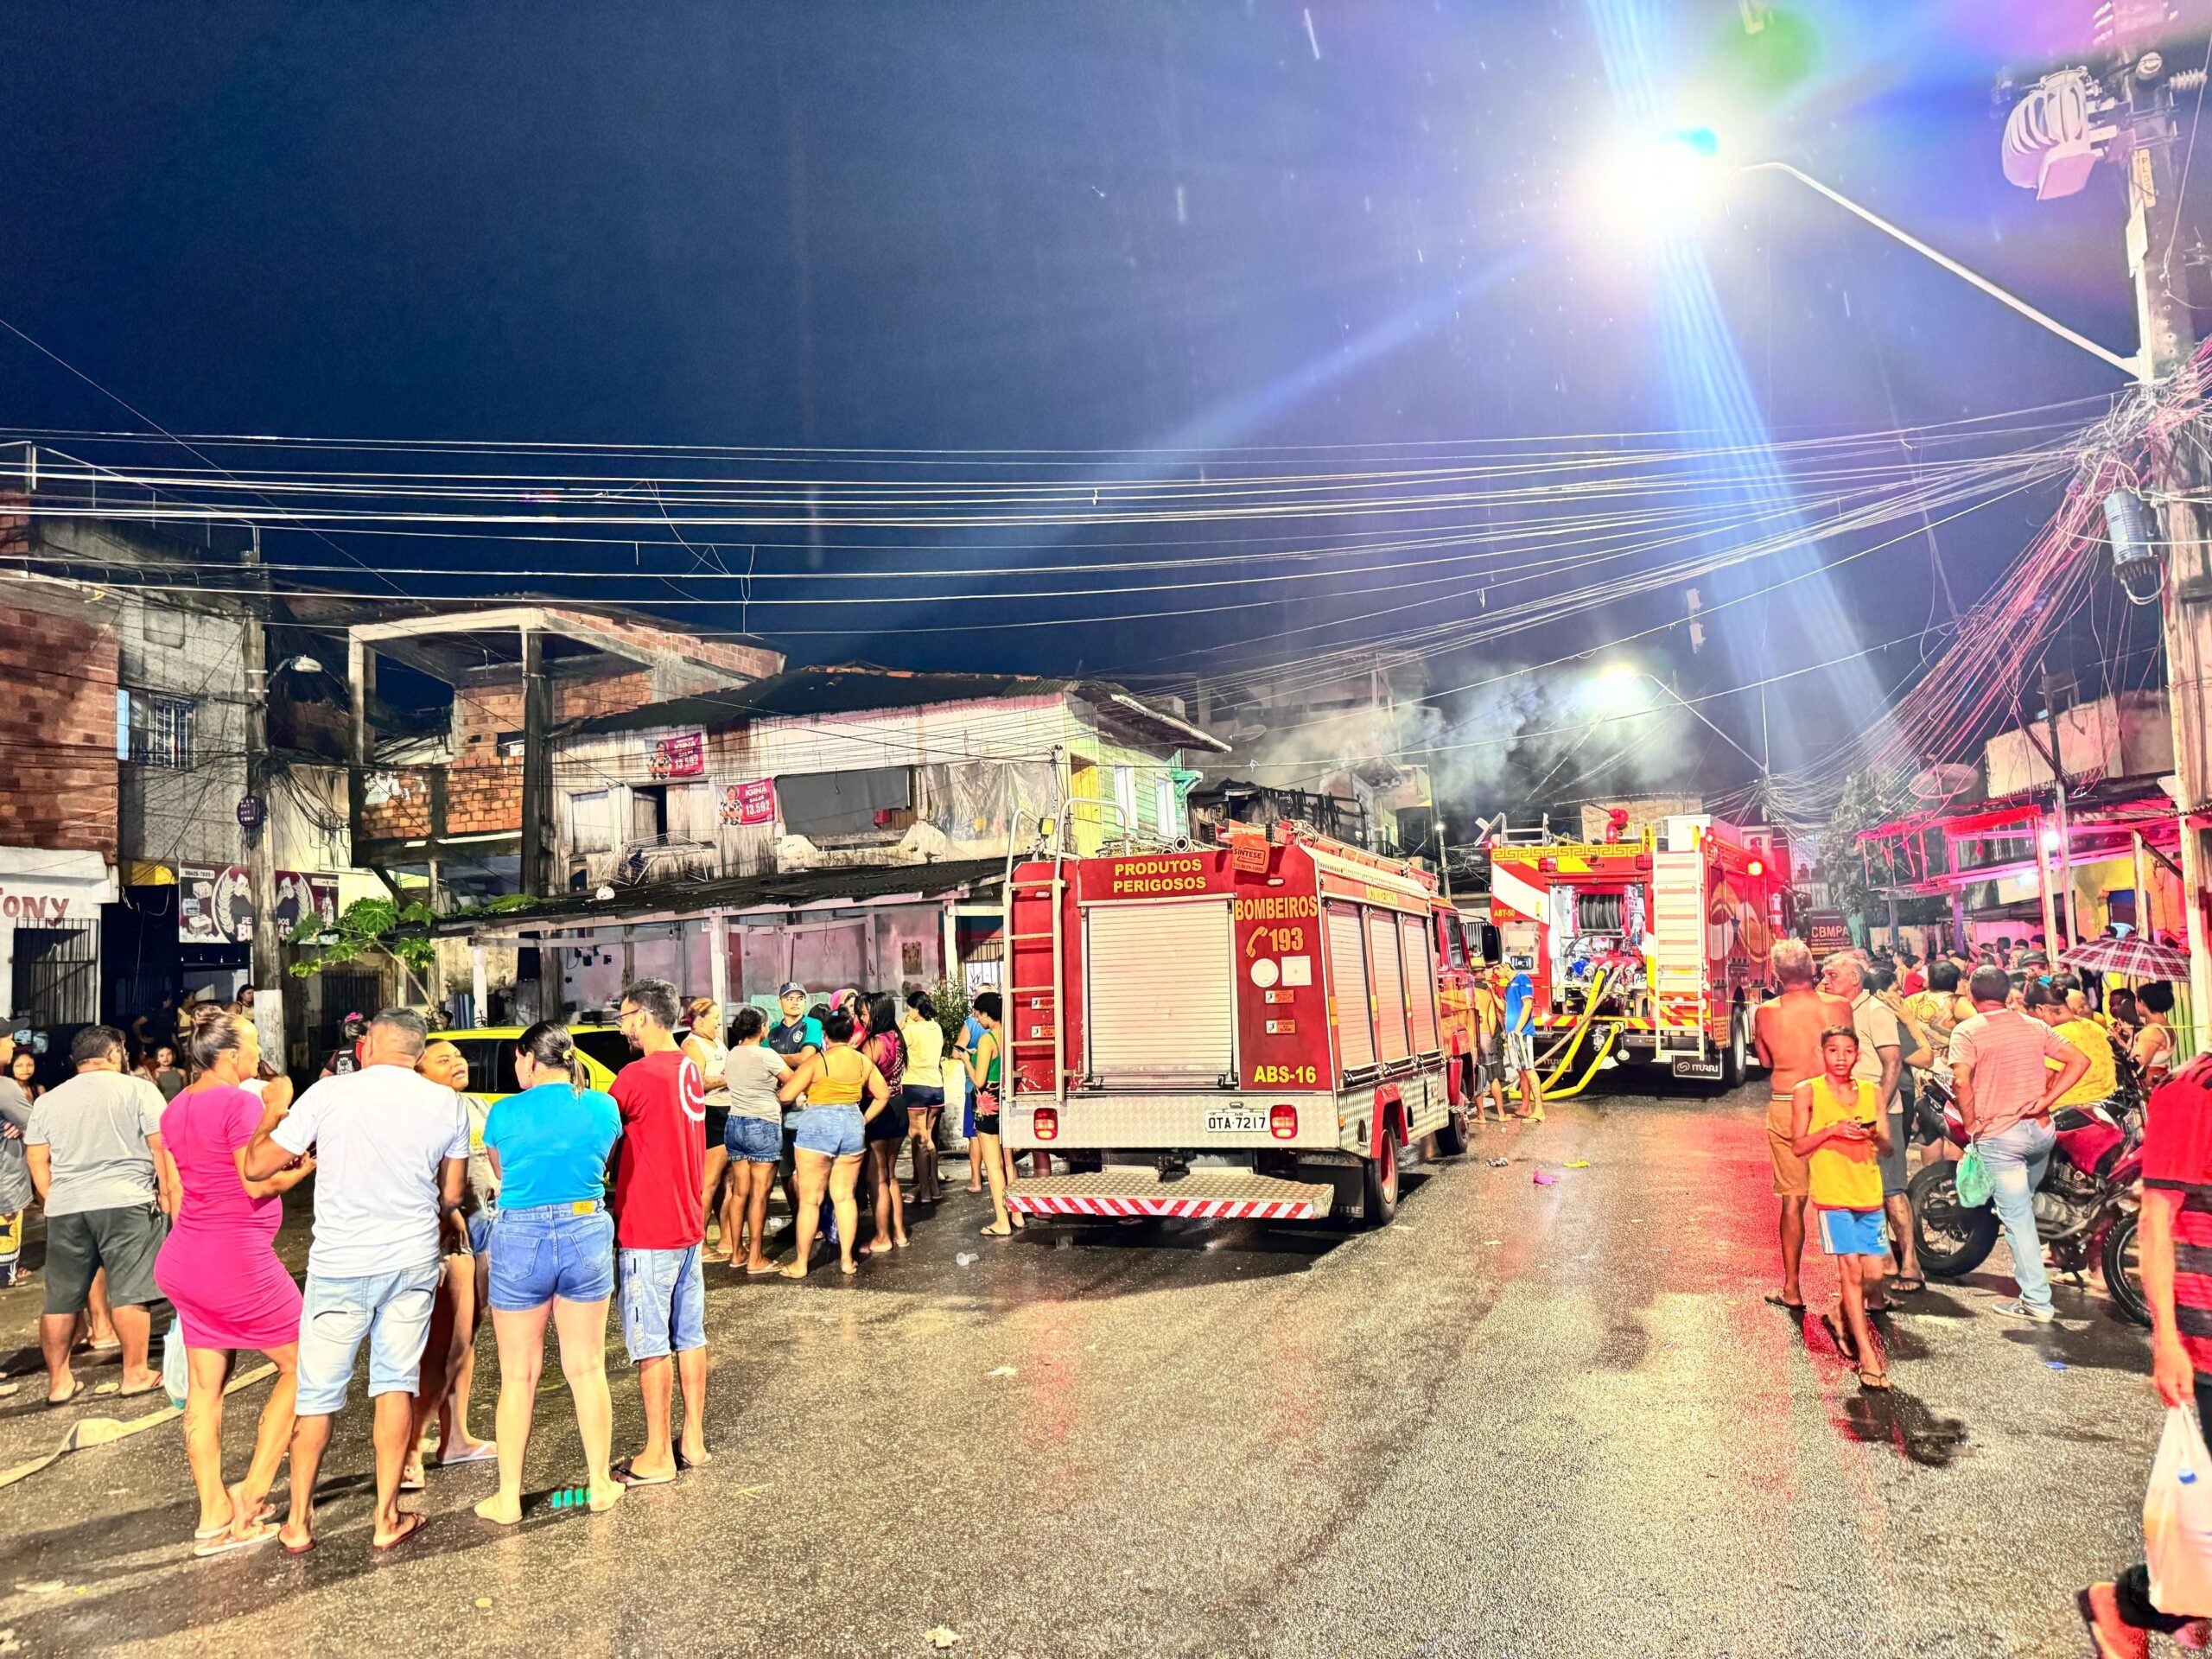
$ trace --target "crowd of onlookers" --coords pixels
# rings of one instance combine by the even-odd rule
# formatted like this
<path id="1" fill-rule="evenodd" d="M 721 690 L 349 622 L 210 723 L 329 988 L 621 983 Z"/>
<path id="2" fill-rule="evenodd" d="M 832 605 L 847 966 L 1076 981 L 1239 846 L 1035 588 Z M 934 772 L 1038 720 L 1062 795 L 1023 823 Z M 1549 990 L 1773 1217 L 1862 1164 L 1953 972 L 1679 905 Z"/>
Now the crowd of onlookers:
<path id="1" fill-rule="evenodd" d="M 540 1021 L 513 1040 L 514 1093 L 490 1100 L 470 1093 L 467 1059 L 404 1008 L 355 1022 L 321 1078 L 299 1095 L 263 1059 L 250 1005 L 197 1006 L 181 1042 L 150 1030 L 137 1059 L 123 1031 L 92 1026 L 73 1039 L 69 1078 L 36 1093 L 0 1077 L 0 1256 L 11 1282 L 28 1206 L 43 1205 L 48 1237 L 41 1338 L 53 1405 L 83 1391 L 71 1359 L 86 1347 L 121 1349 L 121 1395 L 150 1394 L 162 1384 L 150 1356 L 153 1308 L 168 1300 L 181 1347 L 186 1444 L 200 1501 L 194 1552 L 213 1555 L 276 1540 L 295 1553 L 313 1548 L 315 1476 L 365 1346 L 377 1474 L 372 1547 L 397 1548 L 425 1523 L 399 1500 L 424 1482 L 424 1446 L 435 1420 L 438 1466 L 496 1460 L 499 1484 L 476 1512 L 503 1525 L 520 1519 L 522 1465 L 550 1324 L 579 1426 L 586 1466 L 574 1497 L 594 1512 L 706 1462 L 704 1268 L 804 1278 L 819 1243 L 831 1243 L 846 1274 L 870 1255 L 907 1247 L 909 1214 L 940 1202 L 939 1134 L 949 1101 L 958 1108 L 970 1160 L 969 1189 L 991 1194 L 990 1235 L 1020 1225 L 1004 1202 L 1014 1172 L 998 1136 L 999 998 L 983 992 L 963 1020 L 942 1022 L 926 995 L 810 997 L 786 985 L 775 1015 L 748 1005 L 725 1026 L 721 1007 L 649 978 L 626 988 L 615 1021 L 634 1055 L 601 1093 L 564 1025 Z M 236 1354 L 257 1352 L 276 1372 L 243 1478 L 225 1481 L 222 1402 Z M 609 1306 L 618 1293 L 624 1346 L 639 1376 L 646 1431 L 635 1455 L 614 1463 L 604 1347 Z M 304 1285 L 276 1255 L 284 1193 L 311 1176 L 316 1185 Z M 475 1333 L 488 1316 L 499 1360 L 493 1438 L 469 1433 Z M 270 1492 L 289 1459 L 289 1507 L 279 1524 Z M 780 1179 L 790 1212 L 771 1222 L 768 1200 Z M 790 1260 L 772 1262 L 773 1234 L 788 1230 Z M 16 1069 L 2 1037 L 0 1069 Z"/>

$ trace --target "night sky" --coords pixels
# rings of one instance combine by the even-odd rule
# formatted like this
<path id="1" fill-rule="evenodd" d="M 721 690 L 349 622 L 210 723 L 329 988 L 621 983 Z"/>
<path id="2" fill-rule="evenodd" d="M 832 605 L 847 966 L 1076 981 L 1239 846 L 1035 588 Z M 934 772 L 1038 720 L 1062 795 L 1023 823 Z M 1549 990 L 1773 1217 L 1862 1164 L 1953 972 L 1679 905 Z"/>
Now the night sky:
<path id="1" fill-rule="evenodd" d="M 1685 423 L 1651 245 L 1581 204 L 1592 158 L 1621 127 L 1623 41 L 1633 34 L 1675 119 L 1727 108 L 1735 159 L 1789 158 L 2120 351 L 2134 346 L 2113 168 L 2071 200 L 2039 204 L 1999 174 L 1999 73 L 2042 72 L 2082 48 L 2089 6 L 2068 0 L 1927 5 L 1876 0 L 1786 9 L 1752 41 L 1736 3 L 1159 4 L 261 5 L 19 8 L 0 72 L 10 127 L 9 242 L 0 315 L 174 432 L 931 450 L 1384 445 L 1662 430 Z M 1696 242 L 1752 408 L 1775 435 L 1891 429 L 2112 394 L 2120 379 L 1784 180 L 1744 181 Z M 993 620 L 988 601 L 811 618 L 783 643 L 797 659 L 1134 673 L 1297 654 L 1273 632 L 1323 621 L 1378 584 L 1353 575 L 1238 614 L 1116 623 L 1108 601 L 1080 627 L 925 632 L 917 627 Z M 1889 639 L 1944 613 L 1925 538 L 1857 563 L 1796 648 Z M 769 537 L 715 556 L 860 578 L 902 540 L 949 569 L 999 562 L 1038 537 L 989 530 L 966 536 Z M 114 429 L 139 423 L 16 340 L 0 335 L 0 422 L 16 429 Z M 1942 527 L 1938 545 L 1953 596 L 1970 603 L 2050 509 L 2048 493 Z M 1542 661 L 1680 613 L 1679 594 L 1580 614 L 1480 651 L 1478 665 Z M 1741 684 L 1774 658 L 1723 639 L 1694 659 L 1679 638 L 1649 641 L 1645 655 L 1694 688 Z M 515 556 L 499 543 L 408 543 L 404 561 L 498 574 Z M 1851 683 L 1791 683 L 1808 709 L 1909 671 L 1916 645 Z M 1475 613 L 1471 584 L 1437 589 L 1430 618 Z M 682 613 L 692 626 L 740 626 L 733 605 Z M 1087 461 L 1106 477 L 1161 468 L 1127 456 Z M 1431 664 L 1439 684 L 1468 678 L 1466 652 Z M 327 557 L 294 537 L 277 556 Z"/>

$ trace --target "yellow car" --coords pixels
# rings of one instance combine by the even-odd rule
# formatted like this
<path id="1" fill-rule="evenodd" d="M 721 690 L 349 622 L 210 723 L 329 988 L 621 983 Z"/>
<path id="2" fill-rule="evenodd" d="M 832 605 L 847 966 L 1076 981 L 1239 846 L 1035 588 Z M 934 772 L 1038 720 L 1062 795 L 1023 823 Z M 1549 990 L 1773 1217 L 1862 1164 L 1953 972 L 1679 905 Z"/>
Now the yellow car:
<path id="1" fill-rule="evenodd" d="M 430 1040 L 452 1042 L 466 1058 L 469 1070 L 468 1092 L 490 1103 L 518 1092 L 513 1065 L 514 1053 L 524 1027 L 509 1027 L 430 1033 Z M 591 1089 L 610 1091 L 617 1072 L 638 1056 L 623 1034 L 609 1026 L 579 1026 L 569 1028 Z"/>

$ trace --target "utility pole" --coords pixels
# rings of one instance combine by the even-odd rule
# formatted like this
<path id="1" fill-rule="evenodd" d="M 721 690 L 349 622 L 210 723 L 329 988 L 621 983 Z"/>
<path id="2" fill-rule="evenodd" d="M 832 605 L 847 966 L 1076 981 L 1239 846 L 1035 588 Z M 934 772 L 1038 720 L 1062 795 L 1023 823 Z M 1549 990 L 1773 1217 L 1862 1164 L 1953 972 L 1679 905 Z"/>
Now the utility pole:
<path id="1" fill-rule="evenodd" d="M 523 786 L 519 881 L 520 891 L 526 896 L 541 896 L 548 892 L 546 832 L 551 790 L 550 758 L 548 745 L 550 708 L 543 668 L 542 635 L 535 626 L 524 625 L 520 638 L 524 714 Z"/>
<path id="2" fill-rule="evenodd" d="M 2212 801 L 2212 722 L 2208 722 L 2207 696 L 2212 695 L 2212 525 L 2202 498 L 2212 479 L 2202 451 L 2202 416 L 2196 415 L 2164 453 L 2162 475 L 2165 563 L 2162 620 L 2175 753 L 2176 798 L 2187 941 L 2190 957 L 2189 1014 L 2196 1052 L 2212 1047 L 2212 947 L 2204 910 L 2207 873 L 2212 868 L 2200 823 Z M 2183 264 L 2173 92 L 2155 51 L 2137 55 L 2122 41 L 2122 54 L 2133 60 L 2119 73 L 2117 86 L 2131 114 L 2131 144 L 2124 158 L 2129 202 L 2125 247 L 2135 288 L 2144 371 L 2150 382 L 2164 381 L 2188 365 L 2198 340 L 2185 296 L 2187 271 Z"/>
<path id="3" fill-rule="evenodd" d="M 277 931 L 276 855 L 270 804 L 268 714 L 269 702 L 267 635 L 270 612 L 257 527 L 252 527 L 244 560 L 249 570 L 245 661 L 247 696 L 245 797 L 258 806 L 251 814 L 241 803 L 240 819 L 245 827 L 250 897 L 253 919 L 250 947 L 250 979 L 255 992 L 255 1021 L 263 1051 L 287 1068 L 289 1062 L 283 1003 L 281 942 Z"/>
<path id="4" fill-rule="evenodd" d="M 2062 900 L 2069 946 L 2080 941 L 2078 903 L 2070 875 L 2070 837 L 2067 782 L 2056 707 L 2058 683 L 2046 666 L 2043 679 L 2050 762 L 2053 772 L 2056 844 L 2056 880 Z M 2059 967 L 2060 942 L 2056 932 L 2046 932 L 2048 963 L 2053 972 Z"/>

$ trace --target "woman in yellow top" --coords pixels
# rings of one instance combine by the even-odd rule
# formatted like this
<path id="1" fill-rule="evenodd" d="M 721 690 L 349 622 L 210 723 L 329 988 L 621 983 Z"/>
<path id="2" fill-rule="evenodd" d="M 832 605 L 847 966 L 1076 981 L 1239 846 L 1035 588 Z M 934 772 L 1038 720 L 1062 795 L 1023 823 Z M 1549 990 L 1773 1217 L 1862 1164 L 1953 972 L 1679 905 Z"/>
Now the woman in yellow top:
<path id="1" fill-rule="evenodd" d="M 914 1185 L 913 1203 L 933 1204 L 940 1198 L 935 1135 L 944 1098 L 943 1061 L 945 1039 L 932 1003 L 927 995 L 917 991 L 908 1001 L 900 1029 L 906 1043 L 907 1057 L 903 1082 Z"/>
<path id="2" fill-rule="evenodd" d="M 779 1099 L 786 1104 L 804 1095 L 807 1103 L 795 1123 L 794 1157 L 797 1189 L 797 1254 L 783 1276 L 804 1279 L 810 1267 L 825 1187 L 835 1213 L 842 1271 L 850 1275 L 858 1270 L 853 1255 L 857 1224 L 856 1183 L 863 1156 L 868 1123 L 887 1109 L 891 1090 L 879 1069 L 856 1046 L 867 1035 L 849 1008 L 840 1007 L 822 1020 L 827 1048 L 804 1059 L 779 1090 Z"/>
<path id="3" fill-rule="evenodd" d="M 1822 1074 L 1797 1084 L 1792 1096 L 1794 1152 L 1808 1162 L 1810 1201 L 1815 1209 L 1822 1249 L 1836 1260 L 1842 1308 L 1862 1388 L 1885 1390 L 1891 1387 L 1866 1318 L 1866 1292 L 1880 1287 L 1890 1264 L 1879 1158 L 1889 1150 L 1889 1129 L 1872 1082 L 1854 1080 L 1851 1074 L 1859 1057 L 1859 1040 L 1852 1026 L 1830 1026 L 1821 1033 Z"/>

